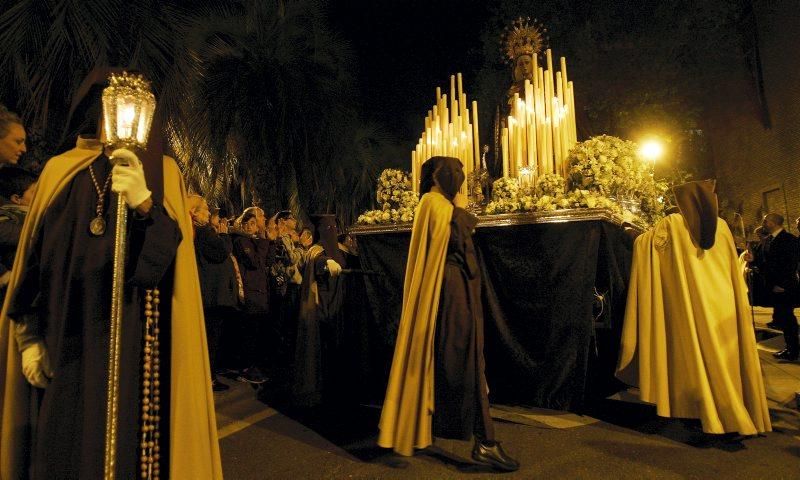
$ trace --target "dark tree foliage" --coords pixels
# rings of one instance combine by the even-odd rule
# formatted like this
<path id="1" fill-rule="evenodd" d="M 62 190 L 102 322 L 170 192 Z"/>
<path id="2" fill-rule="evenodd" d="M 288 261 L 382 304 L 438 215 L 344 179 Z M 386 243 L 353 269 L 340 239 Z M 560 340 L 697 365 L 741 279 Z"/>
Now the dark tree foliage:
<path id="1" fill-rule="evenodd" d="M 198 189 L 213 193 L 224 192 L 229 186 L 241 182 L 245 195 L 257 200 L 270 212 L 288 206 L 299 212 L 335 212 L 348 223 L 370 202 L 374 179 L 378 172 L 373 152 L 384 137 L 379 128 L 358 122 L 358 92 L 352 76 L 355 66 L 349 47 L 328 28 L 323 9 L 315 2 L 253 2 L 244 2 L 240 10 L 202 22 L 202 26 L 193 30 L 188 40 L 190 53 L 179 61 L 189 98 L 169 126 L 175 143 L 185 142 L 185 156 L 192 159 L 186 169 Z M 207 184 L 208 178 L 217 181 L 216 185 Z"/>
<path id="2" fill-rule="evenodd" d="M 327 27 L 325 4 L 312 0 L 246 0 L 225 2 L 86 0 L 4 0 L 0 9 L 0 83 L 2 101 L 21 112 L 42 159 L 69 147 L 80 128 L 80 119 L 71 118 L 76 91 L 88 73 L 97 67 L 112 66 L 139 70 L 153 81 L 161 123 L 166 126 L 169 143 L 181 163 L 191 188 L 220 202 L 244 207 L 257 200 L 268 210 L 290 207 L 298 213 L 336 212 L 346 224 L 371 203 L 372 184 L 378 173 L 374 154 L 386 136 L 378 127 L 359 121 L 357 94 L 352 75 L 356 65 L 347 45 Z"/>

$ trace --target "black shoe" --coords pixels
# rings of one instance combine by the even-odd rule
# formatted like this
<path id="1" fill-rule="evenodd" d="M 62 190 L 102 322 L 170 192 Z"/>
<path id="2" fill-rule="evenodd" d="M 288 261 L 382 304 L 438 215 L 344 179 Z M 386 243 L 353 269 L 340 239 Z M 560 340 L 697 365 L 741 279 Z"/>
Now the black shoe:
<path id="1" fill-rule="evenodd" d="M 519 469 L 519 463 L 505 453 L 499 442 L 492 442 L 491 446 L 481 441 L 476 440 L 472 452 L 472 458 L 477 462 L 490 465 L 496 470 L 511 472 L 515 471 Z"/>
<path id="2" fill-rule="evenodd" d="M 770 322 L 766 324 L 766 327 L 772 329 L 777 330 L 781 330 L 781 329 L 778 323 L 774 321 L 770 321 Z"/>
<path id="3" fill-rule="evenodd" d="M 236 380 L 241 382 L 253 384 L 262 384 L 268 381 L 266 376 L 256 367 L 251 367 L 242 371 L 240 375 L 236 377 Z"/>
<path id="4" fill-rule="evenodd" d="M 212 379 L 212 390 L 215 392 L 220 392 L 228 390 L 230 386 L 216 379 Z"/>
<path id="5" fill-rule="evenodd" d="M 778 358 L 779 358 L 787 352 L 789 351 L 785 348 L 783 349 L 773 353 L 773 357 Z"/>
<path id="6" fill-rule="evenodd" d="M 786 349 L 774 355 L 776 359 L 781 360 L 793 362 L 797 361 L 800 356 L 800 352 L 795 351 L 793 352 Z"/>

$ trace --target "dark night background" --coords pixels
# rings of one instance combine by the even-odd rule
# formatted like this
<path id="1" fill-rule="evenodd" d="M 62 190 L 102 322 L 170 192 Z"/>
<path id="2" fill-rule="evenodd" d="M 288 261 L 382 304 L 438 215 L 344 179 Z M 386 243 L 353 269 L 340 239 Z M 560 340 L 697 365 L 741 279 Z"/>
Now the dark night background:
<path id="1" fill-rule="evenodd" d="M 636 141 L 653 134 L 666 142 L 668 161 L 656 168 L 658 176 L 715 175 L 708 131 L 725 123 L 708 121 L 719 104 L 719 94 L 732 85 L 730 108 L 750 114 L 768 129 L 771 121 L 759 48 L 759 16 L 780 18 L 777 11 L 791 11 L 792 1 L 724 0 L 498 0 L 494 1 L 234 0 L 225 2 L 176 0 L 87 0 L 83 2 L 23 0 L 0 0 L 0 101 L 23 115 L 31 140 L 26 162 L 34 165 L 69 147 L 81 121 L 66 115 L 80 99 L 74 95 L 87 73 L 100 66 L 121 66 L 140 70 L 154 81 L 167 148 L 182 163 L 190 188 L 234 209 L 256 202 L 271 210 L 289 207 L 300 213 L 315 211 L 335 212 L 347 223 L 374 204 L 374 181 L 384 167 L 409 168 L 410 150 L 418 139 L 437 86 L 448 88 L 450 75 L 461 72 L 468 97 L 479 101 L 481 143 L 491 144 L 494 114 L 511 82 L 510 68 L 501 59 L 498 42 L 504 28 L 519 16 L 535 18 L 545 25 L 555 60 L 564 55 L 575 87 L 579 141 L 604 133 Z M 776 32 L 762 27 L 761 36 L 777 39 Z"/>
<path id="2" fill-rule="evenodd" d="M 459 72 L 464 75 L 464 85 L 468 95 L 473 95 L 475 74 L 482 64 L 482 31 L 486 26 L 489 2 L 477 1 L 433 1 L 415 0 L 376 2 L 356 0 L 332 2 L 328 7 L 333 22 L 351 42 L 359 58 L 359 79 L 367 114 L 372 115 L 398 136 L 409 153 L 423 128 L 425 112 L 434 104 L 435 87 L 440 86 L 449 91 L 449 76 Z"/>

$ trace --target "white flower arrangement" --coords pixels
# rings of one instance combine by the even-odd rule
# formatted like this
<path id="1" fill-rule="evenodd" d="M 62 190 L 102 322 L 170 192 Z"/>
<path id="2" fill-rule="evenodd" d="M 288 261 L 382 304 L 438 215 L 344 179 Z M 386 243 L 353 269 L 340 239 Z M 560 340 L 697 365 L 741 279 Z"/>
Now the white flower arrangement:
<path id="1" fill-rule="evenodd" d="M 515 199 L 511 199 L 499 198 L 501 199 L 490 201 L 486 208 L 486 214 L 494 214 L 511 213 L 516 212 L 520 210 L 520 202 Z"/>
<path id="2" fill-rule="evenodd" d="M 567 160 L 570 166 L 568 183 L 560 174 L 548 173 L 540 175 L 531 191 L 521 189 L 515 179 L 506 178 L 495 181 L 492 200 L 486 208 L 486 214 L 494 214 L 518 212 L 541 212 L 580 208 L 605 208 L 643 223 L 653 223 L 663 216 L 664 207 L 662 199 L 667 188 L 666 183 L 654 181 L 647 163 L 639 158 L 637 144 L 619 138 L 603 135 L 578 144 L 571 150 Z M 621 204 L 628 205 L 628 211 L 624 210 Z"/>
<path id="3" fill-rule="evenodd" d="M 486 206 L 486 213 L 491 214 L 512 213 L 520 210 L 521 207 L 518 198 L 520 191 L 520 185 L 518 179 L 507 177 L 503 177 L 494 181 L 492 187 L 492 201 Z"/>
<path id="4" fill-rule="evenodd" d="M 638 148 L 634 142 L 623 140 L 617 137 L 601 135 L 577 144 L 573 148 L 569 153 L 567 160 L 569 167 L 569 177 L 573 188 L 595 190 L 606 196 L 620 198 L 626 197 L 639 190 L 639 186 L 645 178 L 649 177 L 648 165 L 639 159 Z"/>
<path id="5" fill-rule="evenodd" d="M 519 181 L 514 178 L 505 177 L 497 179 L 493 182 L 492 191 L 492 200 L 495 201 L 516 199 L 520 188 Z"/>
<path id="6" fill-rule="evenodd" d="M 600 135 L 575 145 L 568 155 L 570 185 L 573 190 L 595 192 L 598 199 L 603 198 L 602 204 L 612 203 L 616 210 L 623 211 L 622 205 L 626 206 L 625 210 L 637 217 L 643 223 L 653 224 L 663 216 L 664 208 L 662 197 L 667 188 L 666 182 L 655 182 L 651 170 L 651 165 L 639 157 L 637 143 L 606 135 Z"/>
<path id="7" fill-rule="evenodd" d="M 411 191 L 411 185 L 407 173 L 397 169 L 384 169 L 377 182 L 377 186 L 376 199 L 381 206 L 390 205 L 390 209 L 399 207 L 401 203 L 404 192 Z"/>
<path id="8" fill-rule="evenodd" d="M 379 177 L 376 198 L 381 208 L 365 212 L 358 217 L 357 223 L 367 225 L 402 223 L 413 222 L 414 213 L 419 201 L 418 195 L 411 190 L 411 183 L 406 172 L 395 169 L 385 169 Z"/>
<path id="9" fill-rule="evenodd" d="M 561 175 L 554 173 L 546 173 L 541 175 L 540 175 L 536 181 L 534 192 L 535 196 L 540 197 L 547 195 L 553 196 L 564 193 L 566 189 L 566 181 Z"/>

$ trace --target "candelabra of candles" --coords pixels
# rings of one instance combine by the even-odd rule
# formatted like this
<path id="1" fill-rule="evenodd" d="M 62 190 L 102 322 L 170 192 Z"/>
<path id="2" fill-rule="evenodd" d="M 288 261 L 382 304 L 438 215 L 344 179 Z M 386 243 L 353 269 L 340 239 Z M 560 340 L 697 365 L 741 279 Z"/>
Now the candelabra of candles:
<path id="1" fill-rule="evenodd" d="M 428 159 L 434 156 L 446 156 L 458 158 L 464 166 L 465 177 L 469 179 L 472 172 L 480 169 L 480 151 L 477 101 L 472 101 L 470 111 L 467 96 L 463 89 L 462 77 L 460 73 L 450 76 L 450 96 L 442 93 L 441 88 L 436 87 L 436 101 L 425 117 L 425 127 L 415 149 L 411 154 L 412 189 L 418 193 L 420 181 L 421 165 Z M 461 192 L 468 195 L 468 182 L 464 181 Z"/>
<path id="2" fill-rule="evenodd" d="M 525 80 L 521 97 L 517 92 L 509 101 L 510 112 L 501 131 L 501 141 L 503 176 L 517 178 L 521 181 L 533 183 L 538 175 L 545 173 L 556 173 L 566 176 L 568 151 L 577 143 L 573 82 L 568 80 L 565 57 L 560 58 L 560 72 L 554 72 L 552 53 L 549 48 L 545 53 L 546 69 L 538 65 L 538 55 L 533 55 L 533 81 Z"/>

